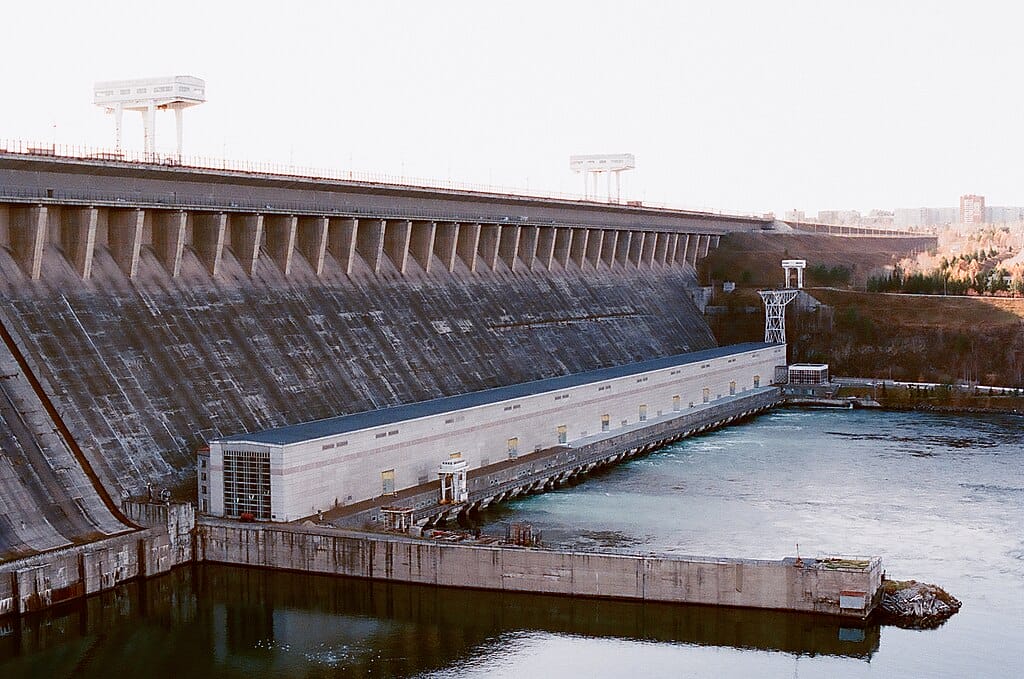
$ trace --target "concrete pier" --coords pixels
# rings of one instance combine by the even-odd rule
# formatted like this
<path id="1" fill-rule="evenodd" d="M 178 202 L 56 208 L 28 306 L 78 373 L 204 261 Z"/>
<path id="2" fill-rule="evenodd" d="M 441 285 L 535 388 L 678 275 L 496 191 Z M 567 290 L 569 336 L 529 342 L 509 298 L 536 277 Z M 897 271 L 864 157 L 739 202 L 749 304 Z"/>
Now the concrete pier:
<path id="1" fill-rule="evenodd" d="M 192 216 L 192 247 L 194 252 L 207 269 L 211 276 L 216 278 L 219 272 L 223 254 L 227 222 L 227 215 L 223 213 L 215 214 L 200 213 Z"/>
<path id="2" fill-rule="evenodd" d="M 130 279 L 135 278 L 138 268 L 142 245 L 145 220 L 145 211 L 140 209 L 128 209 L 122 210 L 110 209 L 108 215 L 108 246 L 115 261 L 124 274 Z"/>
<path id="3" fill-rule="evenodd" d="M 203 518 L 197 528 L 197 559 L 202 561 L 460 588 L 559 594 L 569 596 L 789 610 L 865 620 L 876 606 L 882 582 L 880 558 L 851 562 L 786 559 L 776 561 L 649 554 L 612 554 L 434 542 L 429 540 L 307 526 L 238 523 Z"/>
<path id="4" fill-rule="evenodd" d="M 384 219 L 359 219 L 356 234 L 355 249 L 364 260 L 374 274 L 380 273 L 381 264 L 384 254 L 386 229 Z"/>
<path id="5" fill-rule="evenodd" d="M 183 211 L 175 211 L 171 212 L 160 211 L 153 213 L 152 228 L 153 247 L 158 260 L 163 264 L 165 269 L 171 278 L 176 278 L 180 275 L 181 264 L 186 237 L 188 213 Z"/>
<path id="6" fill-rule="evenodd" d="M 91 274 L 98 219 L 98 212 L 97 208 L 65 208 L 61 211 L 60 238 L 61 245 L 68 261 L 83 280 L 88 280 Z"/>
<path id="7" fill-rule="evenodd" d="M 454 222 L 437 222 L 434 244 L 434 252 L 441 262 L 445 270 L 450 273 L 454 271 L 457 257 L 457 246 L 461 225 Z"/>
<path id="8" fill-rule="evenodd" d="M 46 242 L 48 215 L 48 208 L 44 206 L 30 206 L 26 207 L 16 207 L 10 210 L 9 239 L 15 258 L 26 275 L 32 280 L 36 280 L 40 278 L 43 252 Z"/>
<path id="9" fill-rule="evenodd" d="M 412 257 L 419 265 L 425 273 L 429 273 L 432 263 L 437 227 L 436 223 L 431 221 L 413 221 L 409 245 L 409 250 Z"/>
<path id="10" fill-rule="evenodd" d="M 359 220 L 354 218 L 344 218 L 331 221 L 327 239 L 327 249 L 337 261 L 343 273 L 349 277 L 352 273 L 356 252 L 357 234 Z"/>
<path id="11" fill-rule="evenodd" d="M 329 218 L 317 216 L 304 216 L 297 219 L 297 232 L 296 247 L 309 263 L 315 276 L 321 276 L 323 272 L 329 228 Z"/>
<path id="12" fill-rule="evenodd" d="M 477 254 L 480 242 L 481 230 L 481 225 L 474 223 L 461 223 L 457 235 L 458 239 L 457 252 L 459 257 L 466 265 L 470 273 L 476 272 Z"/>
<path id="13" fill-rule="evenodd" d="M 405 274 L 408 260 L 411 235 L 411 220 L 387 220 L 384 238 L 384 250 L 400 274 Z"/>
<path id="14" fill-rule="evenodd" d="M 556 235 L 556 229 L 552 227 L 540 227 L 538 236 L 538 240 L 536 254 L 536 259 L 540 262 L 540 266 L 546 270 L 550 270 L 554 258 Z"/>
<path id="15" fill-rule="evenodd" d="M 500 240 L 500 233 L 501 227 L 496 224 L 486 224 L 480 226 L 479 249 L 479 254 L 486 265 L 488 270 L 492 271 L 496 269 L 498 260 Z"/>
<path id="16" fill-rule="evenodd" d="M 231 243 L 231 249 L 245 272 L 251 277 L 255 274 L 258 259 L 263 238 L 264 216 L 260 214 L 236 214 L 229 217 L 229 232 Z"/>
<path id="17" fill-rule="evenodd" d="M 268 215 L 265 219 L 265 239 L 267 252 L 280 271 L 288 278 L 291 272 L 293 257 L 295 250 L 297 227 L 297 217 L 292 215 Z"/>

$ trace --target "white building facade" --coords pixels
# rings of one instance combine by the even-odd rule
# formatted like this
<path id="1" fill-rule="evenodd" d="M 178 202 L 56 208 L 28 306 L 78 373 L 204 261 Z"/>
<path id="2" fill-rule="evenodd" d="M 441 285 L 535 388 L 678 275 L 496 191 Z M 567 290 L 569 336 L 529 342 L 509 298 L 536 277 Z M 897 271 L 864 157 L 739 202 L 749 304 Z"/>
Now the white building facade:
<path id="1" fill-rule="evenodd" d="M 752 343 L 718 348 L 472 393 L 213 440 L 199 458 L 200 512 L 235 518 L 246 513 L 259 520 L 292 521 L 336 507 L 381 496 L 436 479 L 439 463 L 452 458 L 463 458 L 471 470 L 524 454 L 608 433 L 674 412 L 682 412 L 717 399 L 770 385 L 777 365 L 786 364 L 786 345 Z"/>

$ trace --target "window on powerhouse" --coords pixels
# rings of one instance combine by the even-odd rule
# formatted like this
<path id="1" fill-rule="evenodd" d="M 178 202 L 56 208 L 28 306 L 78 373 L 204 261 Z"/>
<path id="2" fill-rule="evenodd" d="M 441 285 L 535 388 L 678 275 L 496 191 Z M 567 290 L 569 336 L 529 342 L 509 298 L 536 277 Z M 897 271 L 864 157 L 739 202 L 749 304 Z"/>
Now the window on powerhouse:
<path id="1" fill-rule="evenodd" d="M 270 479 L 270 452 L 235 451 L 225 450 L 224 455 L 224 509 L 227 516 L 238 517 L 245 513 L 250 513 L 256 518 L 262 520 L 270 519 L 271 494 Z"/>

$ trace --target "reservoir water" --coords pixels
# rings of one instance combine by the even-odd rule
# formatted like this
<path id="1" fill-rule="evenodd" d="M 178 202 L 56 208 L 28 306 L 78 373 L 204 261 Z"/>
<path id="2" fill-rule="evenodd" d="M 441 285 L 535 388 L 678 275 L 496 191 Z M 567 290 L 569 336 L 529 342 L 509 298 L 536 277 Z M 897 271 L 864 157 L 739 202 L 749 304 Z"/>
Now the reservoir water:
<path id="1" fill-rule="evenodd" d="M 939 583 L 964 602 L 962 610 L 938 630 L 918 631 L 872 625 L 857 627 L 815 617 L 774 612 L 612 602 L 430 588 L 214 566 L 181 569 L 167 577 L 123 587 L 74 606 L 20 620 L 0 620 L 0 677 L 351 677 L 374 676 L 473 677 L 1017 677 L 1024 674 L 1024 420 L 1014 416 L 951 416 L 888 412 L 777 410 L 745 423 L 678 443 L 591 477 L 582 484 L 516 501 L 484 515 L 483 532 L 500 533 L 509 520 L 527 520 L 543 533 L 545 544 L 586 549 L 773 558 L 795 555 L 850 554 L 882 555 L 889 577 Z"/>

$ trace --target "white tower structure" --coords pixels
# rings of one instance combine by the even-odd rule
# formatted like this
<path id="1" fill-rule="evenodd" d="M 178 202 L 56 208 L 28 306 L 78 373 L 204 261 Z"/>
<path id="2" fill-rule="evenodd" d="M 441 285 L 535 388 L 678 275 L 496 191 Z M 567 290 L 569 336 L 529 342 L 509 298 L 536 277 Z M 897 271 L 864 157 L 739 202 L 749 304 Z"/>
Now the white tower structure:
<path id="1" fill-rule="evenodd" d="M 603 155 L 572 155 L 569 160 L 570 168 L 573 172 L 582 173 L 584 180 L 584 197 L 597 199 L 598 187 L 598 178 L 601 173 L 607 174 L 607 188 L 608 202 L 613 202 L 611 185 L 613 173 L 615 177 L 615 202 L 619 203 L 621 190 L 620 177 L 621 172 L 636 168 L 634 154 L 605 154 Z M 593 191 L 590 190 L 590 181 L 593 177 Z"/>
<path id="2" fill-rule="evenodd" d="M 786 343 L 785 324 L 785 307 L 796 298 L 803 286 L 803 271 L 806 266 L 806 260 L 783 260 L 782 264 L 785 274 L 785 282 L 783 289 L 758 291 L 765 305 L 766 313 L 764 342 L 769 343 Z M 797 288 L 790 288 L 791 274 L 792 269 L 797 271 Z"/>
<path id="3" fill-rule="evenodd" d="M 122 140 L 121 131 L 123 110 L 142 112 L 144 127 L 144 149 L 147 156 L 155 155 L 155 111 L 160 110 L 171 110 L 175 112 L 177 136 L 177 158 L 182 156 L 183 128 L 182 114 L 185 108 L 205 102 L 205 83 L 202 79 L 190 76 L 173 76 L 167 77 L 97 82 L 94 87 L 94 104 L 103 107 L 107 112 L 115 115 L 115 134 L 116 150 L 120 153 Z"/>
<path id="4" fill-rule="evenodd" d="M 806 266 L 806 260 L 790 259 L 781 261 L 785 274 L 785 287 L 789 288 L 791 280 L 791 272 L 795 270 L 797 275 L 797 289 L 803 289 L 803 273 Z"/>

